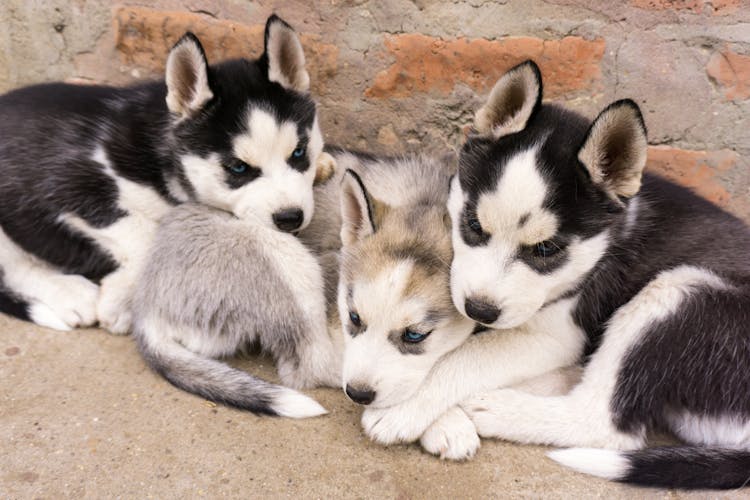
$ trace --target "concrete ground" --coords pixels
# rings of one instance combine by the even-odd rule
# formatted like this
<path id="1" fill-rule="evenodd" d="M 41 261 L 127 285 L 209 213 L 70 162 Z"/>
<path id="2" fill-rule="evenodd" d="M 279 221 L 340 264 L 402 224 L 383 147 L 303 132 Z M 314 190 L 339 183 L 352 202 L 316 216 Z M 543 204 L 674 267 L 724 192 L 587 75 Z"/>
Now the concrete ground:
<path id="1" fill-rule="evenodd" d="M 284 497 L 307 498 L 494 498 L 498 497 L 605 498 L 747 498 L 747 492 L 707 492 L 690 494 L 631 488 L 567 471 L 545 457 L 545 448 L 486 441 L 475 459 L 467 463 L 444 462 L 422 452 L 417 445 L 386 448 L 369 442 L 359 428 L 360 409 L 346 399 L 342 392 L 329 388 L 311 392 L 331 412 L 327 416 L 303 421 L 262 417 L 212 404 L 174 388 L 146 368 L 129 337 L 116 337 L 95 329 L 64 333 L 48 330 L 0 316 L 0 498 L 206 498 L 223 497 L 246 498 Z M 240 362 L 242 368 L 273 379 L 273 367 L 267 359 L 255 358 Z"/>

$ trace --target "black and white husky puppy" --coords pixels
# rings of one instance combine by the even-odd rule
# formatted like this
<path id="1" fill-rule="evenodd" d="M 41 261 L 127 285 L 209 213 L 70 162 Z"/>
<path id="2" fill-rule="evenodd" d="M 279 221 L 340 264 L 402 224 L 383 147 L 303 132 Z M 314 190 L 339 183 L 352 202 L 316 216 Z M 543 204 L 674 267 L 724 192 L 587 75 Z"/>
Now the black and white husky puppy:
<path id="1" fill-rule="evenodd" d="M 312 185 L 315 169 L 311 167 L 323 149 L 315 104 L 308 94 L 309 80 L 302 49 L 296 33 L 282 19 L 271 15 L 266 24 L 264 54 L 257 60 L 236 60 L 209 67 L 200 41 L 188 32 L 169 53 L 165 81 L 149 82 L 125 88 L 47 84 L 19 89 L 0 97 L 0 311 L 50 327 L 63 330 L 97 323 L 116 334 L 130 331 L 132 290 L 159 219 L 174 205 L 188 200 L 223 210 L 243 219 L 285 231 L 296 231 L 308 225 L 313 211 Z"/>
<path id="2" fill-rule="evenodd" d="M 541 397 L 506 388 L 482 394 L 462 403 L 481 436 L 576 448 L 550 453 L 555 460 L 586 473 L 641 485 L 687 488 L 737 488 L 750 482 L 750 311 L 750 231 L 744 223 L 686 189 L 642 173 L 646 163 L 647 133 L 638 106 L 630 100 L 617 101 L 600 113 L 593 123 L 570 111 L 542 103 L 542 80 L 536 64 L 527 61 L 500 78 L 475 120 L 475 133 L 463 147 L 448 206 L 453 223 L 452 298 L 457 308 L 467 316 L 492 328 L 510 329 L 532 321 L 556 331 L 560 344 L 590 353 L 581 382 L 567 396 Z M 686 446 L 644 448 L 649 431 L 671 430 Z M 534 345 L 529 345 L 529 358 L 537 356 Z"/>

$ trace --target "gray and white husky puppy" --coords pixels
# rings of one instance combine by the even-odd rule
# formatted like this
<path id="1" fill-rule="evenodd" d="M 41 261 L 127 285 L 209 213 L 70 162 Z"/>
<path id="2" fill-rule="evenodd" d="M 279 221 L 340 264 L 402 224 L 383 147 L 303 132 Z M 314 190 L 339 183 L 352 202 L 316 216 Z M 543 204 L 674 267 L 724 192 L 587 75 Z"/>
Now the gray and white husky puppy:
<path id="1" fill-rule="evenodd" d="M 315 104 L 309 93 L 309 80 L 301 43 L 291 27 L 274 15 L 266 23 L 264 53 L 258 60 L 238 59 L 210 66 L 198 38 L 187 32 L 169 52 L 164 80 L 141 83 L 122 88 L 54 83 L 21 88 L 0 96 L 0 312 L 61 330 L 98 324 L 114 333 L 128 333 L 131 322 L 130 298 L 159 219 L 179 202 L 194 202 L 224 210 L 240 218 L 287 231 L 296 231 L 307 225 L 312 217 L 314 164 L 323 148 Z"/>
<path id="2" fill-rule="evenodd" d="M 281 383 L 299 389 L 320 385 L 337 386 L 340 382 L 340 349 L 329 335 L 322 271 L 315 256 L 292 234 L 275 230 L 259 223 L 249 223 L 222 211 L 196 204 L 183 204 L 166 215 L 160 225 L 144 271 L 138 282 L 133 303 L 135 340 L 146 362 L 174 385 L 213 401 L 258 413 L 299 418 L 319 415 L 326 412 L 317 402 L 291 389 L 264 381 L 214 358 L 228 357 L 255 343 L 275 358 Z"/>

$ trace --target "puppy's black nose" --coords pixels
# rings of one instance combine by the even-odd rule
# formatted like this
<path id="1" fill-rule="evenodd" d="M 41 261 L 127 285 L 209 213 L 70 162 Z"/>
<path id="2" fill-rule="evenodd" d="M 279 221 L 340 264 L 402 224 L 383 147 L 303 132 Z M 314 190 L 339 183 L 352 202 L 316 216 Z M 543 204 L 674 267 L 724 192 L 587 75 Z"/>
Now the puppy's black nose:
<path id="1" fill-rule="evenodd" d="M 301 226 L 304 219 L 304 215 L 302 210 L 298 208 L 293 208 L 289 209 L 285 209 L 277 212 L 272 215 L 273 222 L 281 231 L 290 232 L 297 230 Z"/>
<path id="2" fill-rule="evenodd" d="M 471 298 L 467 298 L 465 301 L 465 312 L 471 319 L 484 324 L 489 325 L 495 322 L 501 313 L 500 309 L 485 301 Z"/>
<path id="3" fill-rule="evenodd" d="M 347 383 L 345 391 L 348 397 L 353 401 L 359 404 L 365 405 L 369 405 L 375 398 L 376 392 L 372 390 L 368 387 L 355 388 L 348 384 Z"/>

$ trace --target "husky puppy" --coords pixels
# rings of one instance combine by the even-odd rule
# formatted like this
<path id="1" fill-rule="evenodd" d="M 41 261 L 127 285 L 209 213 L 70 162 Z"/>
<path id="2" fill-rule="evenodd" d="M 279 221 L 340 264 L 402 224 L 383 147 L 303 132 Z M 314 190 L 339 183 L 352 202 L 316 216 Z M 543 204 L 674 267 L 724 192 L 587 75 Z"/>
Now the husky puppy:
<path id="1" fill-rule="evenodd" d="M 229 356 L 256 342 L 274 357 L 282 384 L 296 388 L 305 388 L 319 385 L 338 386 L 340 382 L 340 348 L 328 334 L 323 275 L 315 256 L 292 234 L 275 230 L 265 225 L 241 220 L 226 212 L 201 205 L 187 203 L 173 209 L 165 216 L 159 228 L 143 274 L 139 280 L 134 297 L 134 336 L 141 354 L 150 366 L 176 386 L 211 400 L 258 413 L 299 418 L 319 415 L 326 412 L 317 402 L 291 389 L 266 382 L 213 358 Z"/>
<path id="2" fill-rule="evenodd" d="M 493 328 L 511 329 L 534 323 L 552 333 L 559 343 L 545 347 L 578 356 L 585 348 L 588 355 L 582 381 L 567 396 L 541 397 L 505 388 L 472 397 L 462 404 L 481 436 L 575 448 L 550 453 L 555 460 L 583 472 L 630 483 L 673 488 L 738 488 L 750 482 L 750 262 L 745 256 L 750 245 L 750 229 L 739 220 L 684 188 L 644 173 L 647 145 L 646 130 L 638 106 L 630 100 L 615 101 L 591 121 L 557 106 L 542 104 L 542 81 L 537 65 L 527 61 L 501 78 L 476 116 L 475 131 L 461 151 L 459 172 L 453 181 L 448 205 L 453 224 L 452 299 L 457 308 L 468 317 Z M 644 449 L 648 432 L 670 430 L 687 445 Z M 523 360 L 538 356 L 540 345 L 529 342 Z"/>
<path id="3" fill-rule="evenodd" d="M 178 203 L 190 201 L 221 209 L 241 219 L 285 231 L 296 231 L 308 225 L 313 213 L 312 185 L 315 169 L 311 167 L 324 147 L 314 104 L 308 93 L 309 79 L 300 42 L 294 31 L 277 16 L 269 17 L 265 31 L 265 51 L 258 60 L 236 60 L 209 67 L 200 41 L 189 32 L 169 51 L 165 81 L 144 83 L 125 88 L 47 84 L 18 89 L 0 98 L 0 311 L 60 330 L 97 323 L 114 333 L 128 333 L 131 322 L 131 294 L 159 219 Z"/>

